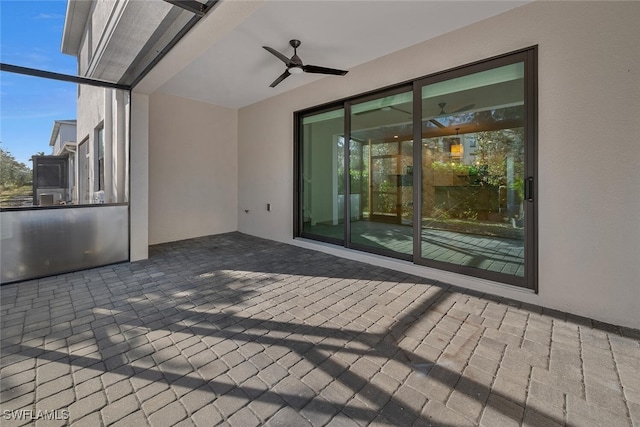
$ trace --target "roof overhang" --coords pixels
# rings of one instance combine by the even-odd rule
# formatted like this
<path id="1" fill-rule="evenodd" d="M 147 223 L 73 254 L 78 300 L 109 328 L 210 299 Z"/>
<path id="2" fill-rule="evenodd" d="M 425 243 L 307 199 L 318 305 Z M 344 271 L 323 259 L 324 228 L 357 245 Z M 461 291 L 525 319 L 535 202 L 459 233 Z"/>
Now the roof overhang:
<path id="1" fill-rule="evenodd" d="M 93 0 L 68 0 L 63 31 L 61 51 L 66 54 L 77 56 L 82 39 L 85 26 L 93 4 Z"/>
<path id="2" fill-rule="evenodd" d="M 76 153 L 77 142 L 68 141 L 64 142 L 60 151 L 60 155 L 68 156 L 72 154 Z"/>

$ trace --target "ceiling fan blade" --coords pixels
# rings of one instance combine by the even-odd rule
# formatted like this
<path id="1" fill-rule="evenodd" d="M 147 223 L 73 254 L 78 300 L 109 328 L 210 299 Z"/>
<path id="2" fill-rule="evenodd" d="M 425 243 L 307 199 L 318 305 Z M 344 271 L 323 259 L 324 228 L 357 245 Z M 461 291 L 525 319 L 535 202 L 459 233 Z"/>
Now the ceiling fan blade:
<path id="1" fill-rule="evenodd" d="M 263 46 L 264 49 L 271 53 L 282 61 L 288 66 L 289 66 L 293 65 L 291 61 L 291 60 L 281 53 L 272 48 L 267 46 Z"/>
<path id="2" fill-rule="evenodd" d="M 448 128 L 441 123 L 434 119 L 430 119 L 429 122 L 430 122 L 437 126 L 438 128 L 442 129 L 446 129 Z"/>
<path id="3" fill-rule="evenodd" d="M 471 109 L 476 105 L 474 104 L 469 104 L 451 113 L 452 114 L 458 113 L 470 110 Z"/>
<path id="4" fill-rule="evenodd" d="M 414 115 L 409 111 L 393 106 L 388 107 L 393 110 L 404 113 L 410 116 Z"/>
<path id="5" fill-rule="evenodd" d="M 280 75 L 270 86 L 272 88 L 276 86 L 280 83 L 286 78 L 291 75 L 288 70 L 284 70 L 286 71 Z"/>
<path id="6" fill-rule="evenodd" d="M 311 65 L 303 65 L 302 68 L 304 72 L 311 73 L 323 74 L 334 75 L 343 75 L 341 76 L 347 75 L 348 71 L 329 68 Z"/>

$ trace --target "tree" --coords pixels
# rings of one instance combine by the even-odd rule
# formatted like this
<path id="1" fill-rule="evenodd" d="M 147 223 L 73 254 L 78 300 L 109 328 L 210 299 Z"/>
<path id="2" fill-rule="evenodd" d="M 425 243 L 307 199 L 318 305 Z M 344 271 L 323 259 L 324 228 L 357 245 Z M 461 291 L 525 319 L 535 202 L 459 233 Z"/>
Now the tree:
<path id="1" fill-rule="evenodd" d="M 33 177 L 32 172 L 24 163 L 18 162 L 12 154 L 8 151 L 0 148 L 0 186 L 3 190 L 15 188 L 24 186 L 31 185 Z"/>
<path id="2" fill-rule="evenodd" d="M 524 128 L 515 128 L 492 131 L 484 131 L 476 133 L 477 148 L 475 152 L 477 161 L 481 172 L 480 174 L 481 184 L 486 184 L 494 186 L 509 185 L 514 185 L 514 182 L 508 182 L 507 166 L 507 158 L 512 159 L 514 167 L 513 179 L 521 178 L 524 173 Z"/>

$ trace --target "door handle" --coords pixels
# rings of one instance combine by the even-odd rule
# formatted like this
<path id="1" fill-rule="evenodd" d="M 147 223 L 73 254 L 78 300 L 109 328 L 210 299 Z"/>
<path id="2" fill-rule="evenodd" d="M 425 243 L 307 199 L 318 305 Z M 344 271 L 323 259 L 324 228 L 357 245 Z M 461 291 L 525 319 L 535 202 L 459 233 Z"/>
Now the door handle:
<path id="1" fill-rule="evenodd" d="M 534 192 L 534 177 L 530 177 L 526 179 L 525 188 L 525 197 L 529 202 L 533 202 Z"/>

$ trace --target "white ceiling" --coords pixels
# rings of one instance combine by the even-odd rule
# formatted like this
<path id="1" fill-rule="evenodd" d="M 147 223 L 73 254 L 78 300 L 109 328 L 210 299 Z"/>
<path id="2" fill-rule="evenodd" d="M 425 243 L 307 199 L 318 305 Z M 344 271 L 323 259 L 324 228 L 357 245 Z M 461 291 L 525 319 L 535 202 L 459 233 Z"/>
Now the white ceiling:
<path id="1" fill-rule="evenodd" d="M 294 53 L 288 42 L 295 37 L 303 42 L 297 53 L 306 64 L 349 70 L 356 66 L 401 49 L 501 13 L 526 3 L 528 1 L 419 1 L 387 1 L 267 0 L 260 3 L 251 14 L 220 37 L 212 37 L 214 41 L 195 59 L 170 77 L 158 88 L 161 92 L 233 108 L 240 108 L 322 78 L 337 79 L 346 77 L 305 74 L 292 75 L 275 88 L 268 87 L 285 69 L 285 65 L 261 46 L 270 46 L 289 57 Z M 215 14 L 225 13 L 224 8 L 214 8 L 204 20 L 213 19 Z M 204 31 L 205 25 L 199 25 L 191 32 Z"/>

